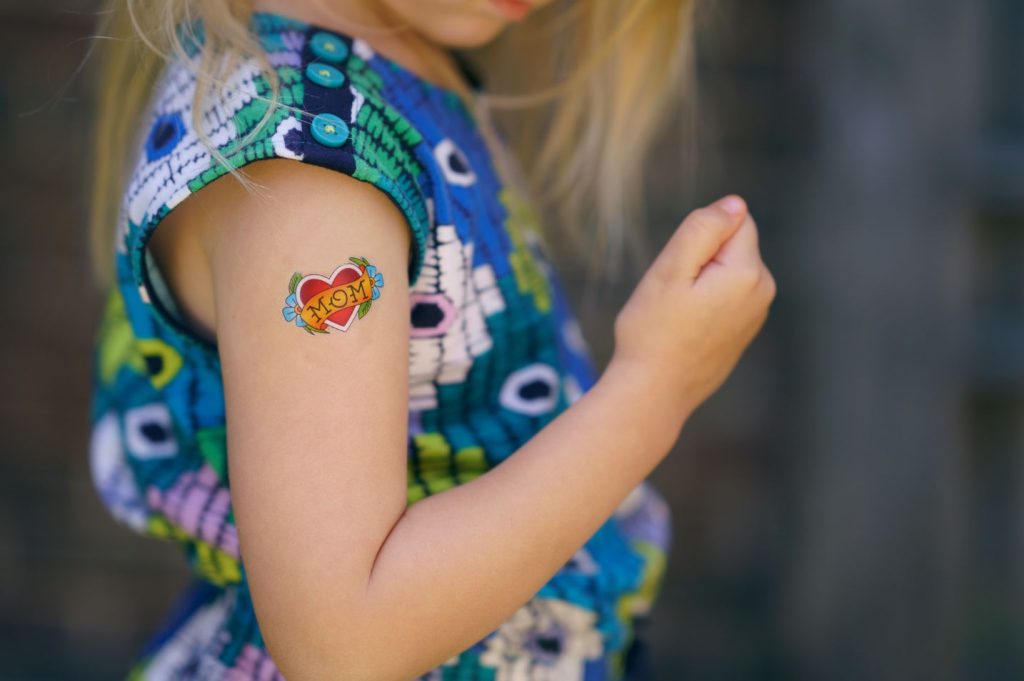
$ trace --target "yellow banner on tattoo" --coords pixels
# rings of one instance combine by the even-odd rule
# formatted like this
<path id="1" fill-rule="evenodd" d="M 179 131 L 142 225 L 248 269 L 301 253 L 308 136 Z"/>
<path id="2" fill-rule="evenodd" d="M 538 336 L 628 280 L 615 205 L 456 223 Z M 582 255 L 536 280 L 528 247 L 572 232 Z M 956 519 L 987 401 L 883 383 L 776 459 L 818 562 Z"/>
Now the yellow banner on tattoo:
<path id="1" fill-rule="evenodd" d="M 314 295 L 310 300 L 306 301 L 301 311 L 301 318 L 309 325 L 317 329 L 323 329 L 327 318 L 334 313 L 344 309 L 357 306 L 371 299 L 372 295 L 371 278 L 365 273 L 360 277 L 353 281 L 326 289 Z"/>

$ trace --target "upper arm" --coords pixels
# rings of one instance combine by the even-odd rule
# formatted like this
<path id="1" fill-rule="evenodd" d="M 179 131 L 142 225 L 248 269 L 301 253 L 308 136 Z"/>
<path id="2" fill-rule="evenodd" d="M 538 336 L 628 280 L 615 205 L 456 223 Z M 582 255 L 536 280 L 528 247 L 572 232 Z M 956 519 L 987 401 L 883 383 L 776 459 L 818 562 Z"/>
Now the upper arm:
<path id="1" fill-rule="evenodd" d="M 354 640 L 350 635 L 377 551 L 405 508 L 408 383 L 409 291 L 408 278 L 409 226 L 399 209 L 379 189 L 339 173 L 287 159 L 252 163 L 246 170 L 270 192 L 267 201 L 250 195 L 236 182 L 223 182 L 204 219 L 201 238 L 209 258 L 213 286 L 216 331 L 225 389 L 229 477 L 241 553 L 262 633 L 279 667 L 307 679 L 320 652 L 346 656 L 337 646 Z M 363 318 L 355 318 L 347 329 L 311 334 L 283 315 L 293 274 L 329 276 L 352 257 L 367 259 L 383 277 L 383 285 Z M 360 294 L 342 289 L 333 300 L 342 304 L 350 293 L 357 300 Z"/>

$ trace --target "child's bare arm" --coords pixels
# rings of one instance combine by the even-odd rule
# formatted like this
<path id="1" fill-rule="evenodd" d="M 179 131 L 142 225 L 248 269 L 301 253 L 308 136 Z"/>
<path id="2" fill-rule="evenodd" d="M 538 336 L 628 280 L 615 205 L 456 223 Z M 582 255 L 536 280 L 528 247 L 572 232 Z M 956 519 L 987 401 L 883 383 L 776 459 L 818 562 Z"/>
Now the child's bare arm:
<path id="1" fill-rule="evenodd" d="M 653 386 L 641 376 L 613 363 L 602 375 L 597 384 L 496 468 L 478 478 L 411 505 L 391 532 L 377 557 L 368 588 L 363 646 L 374 651 L 365 658 L 371 667 L 359 670 L 358 679 L 409 679 L 468 647 L 494 629 L 540 589 L 613 512 L 631 490 L 664 458 L 678 435 L 685 416 L 650 391 Z"/>
<path id="2" fill-rule="evenodd" d="M 216 322 L 227 404 L 229 474 L 242 554 L 261 630 L 277 665 L 288 679 L 407 679 L 425 672 L 493 630 L 536 592 L 604 522 L 623 499 L 666 455 L 690 412 L 704 398 L 695 390 L 681 390 L 678 376 L 632 354 L 619 352 L 597 384 L 502 464 L 482 476 L 406 507 L 409 307 L 407 278 L 408 227 L 397 208 L 378 190 L 340 174 L 287 161 L 272 161 L 248 167 L 281 201 L 267 206 L 224 190 L 224 209 L 203 231 L 213 273 Z M 281 312 L 292 272 L 326 274 L 353 255 L 366 257 L 384 274 L 385 284 L 368 314 L 343 332 L 311 335 L 282 319 Z M 641 300 L 634 307 L 636 320 L 650 317 Z"/>

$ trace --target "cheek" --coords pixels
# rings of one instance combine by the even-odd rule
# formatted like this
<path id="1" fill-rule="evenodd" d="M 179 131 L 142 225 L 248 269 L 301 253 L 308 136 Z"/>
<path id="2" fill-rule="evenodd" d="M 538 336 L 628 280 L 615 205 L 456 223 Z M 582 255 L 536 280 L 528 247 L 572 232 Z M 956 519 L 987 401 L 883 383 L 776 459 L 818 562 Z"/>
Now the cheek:
<path id="1" fill-rule="evenodd" d="M 504 18 L 492 12 L 487 0 L 384 0 L 385 4 L 423 36 L 440 45 L 457 48 L 469 48 L 481 46 L 494 39 L 509 24 Z"/>

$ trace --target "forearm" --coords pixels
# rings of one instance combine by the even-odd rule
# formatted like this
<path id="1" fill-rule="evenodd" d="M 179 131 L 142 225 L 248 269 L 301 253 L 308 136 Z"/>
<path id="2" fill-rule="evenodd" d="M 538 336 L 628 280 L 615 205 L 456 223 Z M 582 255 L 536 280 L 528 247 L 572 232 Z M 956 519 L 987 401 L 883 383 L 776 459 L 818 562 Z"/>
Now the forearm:
<path id="1" fill-rule="evenodd" d="M 688 413 L 667 402 L 627 366 L 609 366 L 595 386 L 499 465 L 481 477 L 422 500 L 407 509 L 384 541 L 370 575 L 361 621 L 363 658 L 373 667 L 377 679 L 403 679 L 424 672 L 466 648 L 494 629 L 535 594 L 605 522 L 630 491 L 655 469 L 675 441 Z"/>

